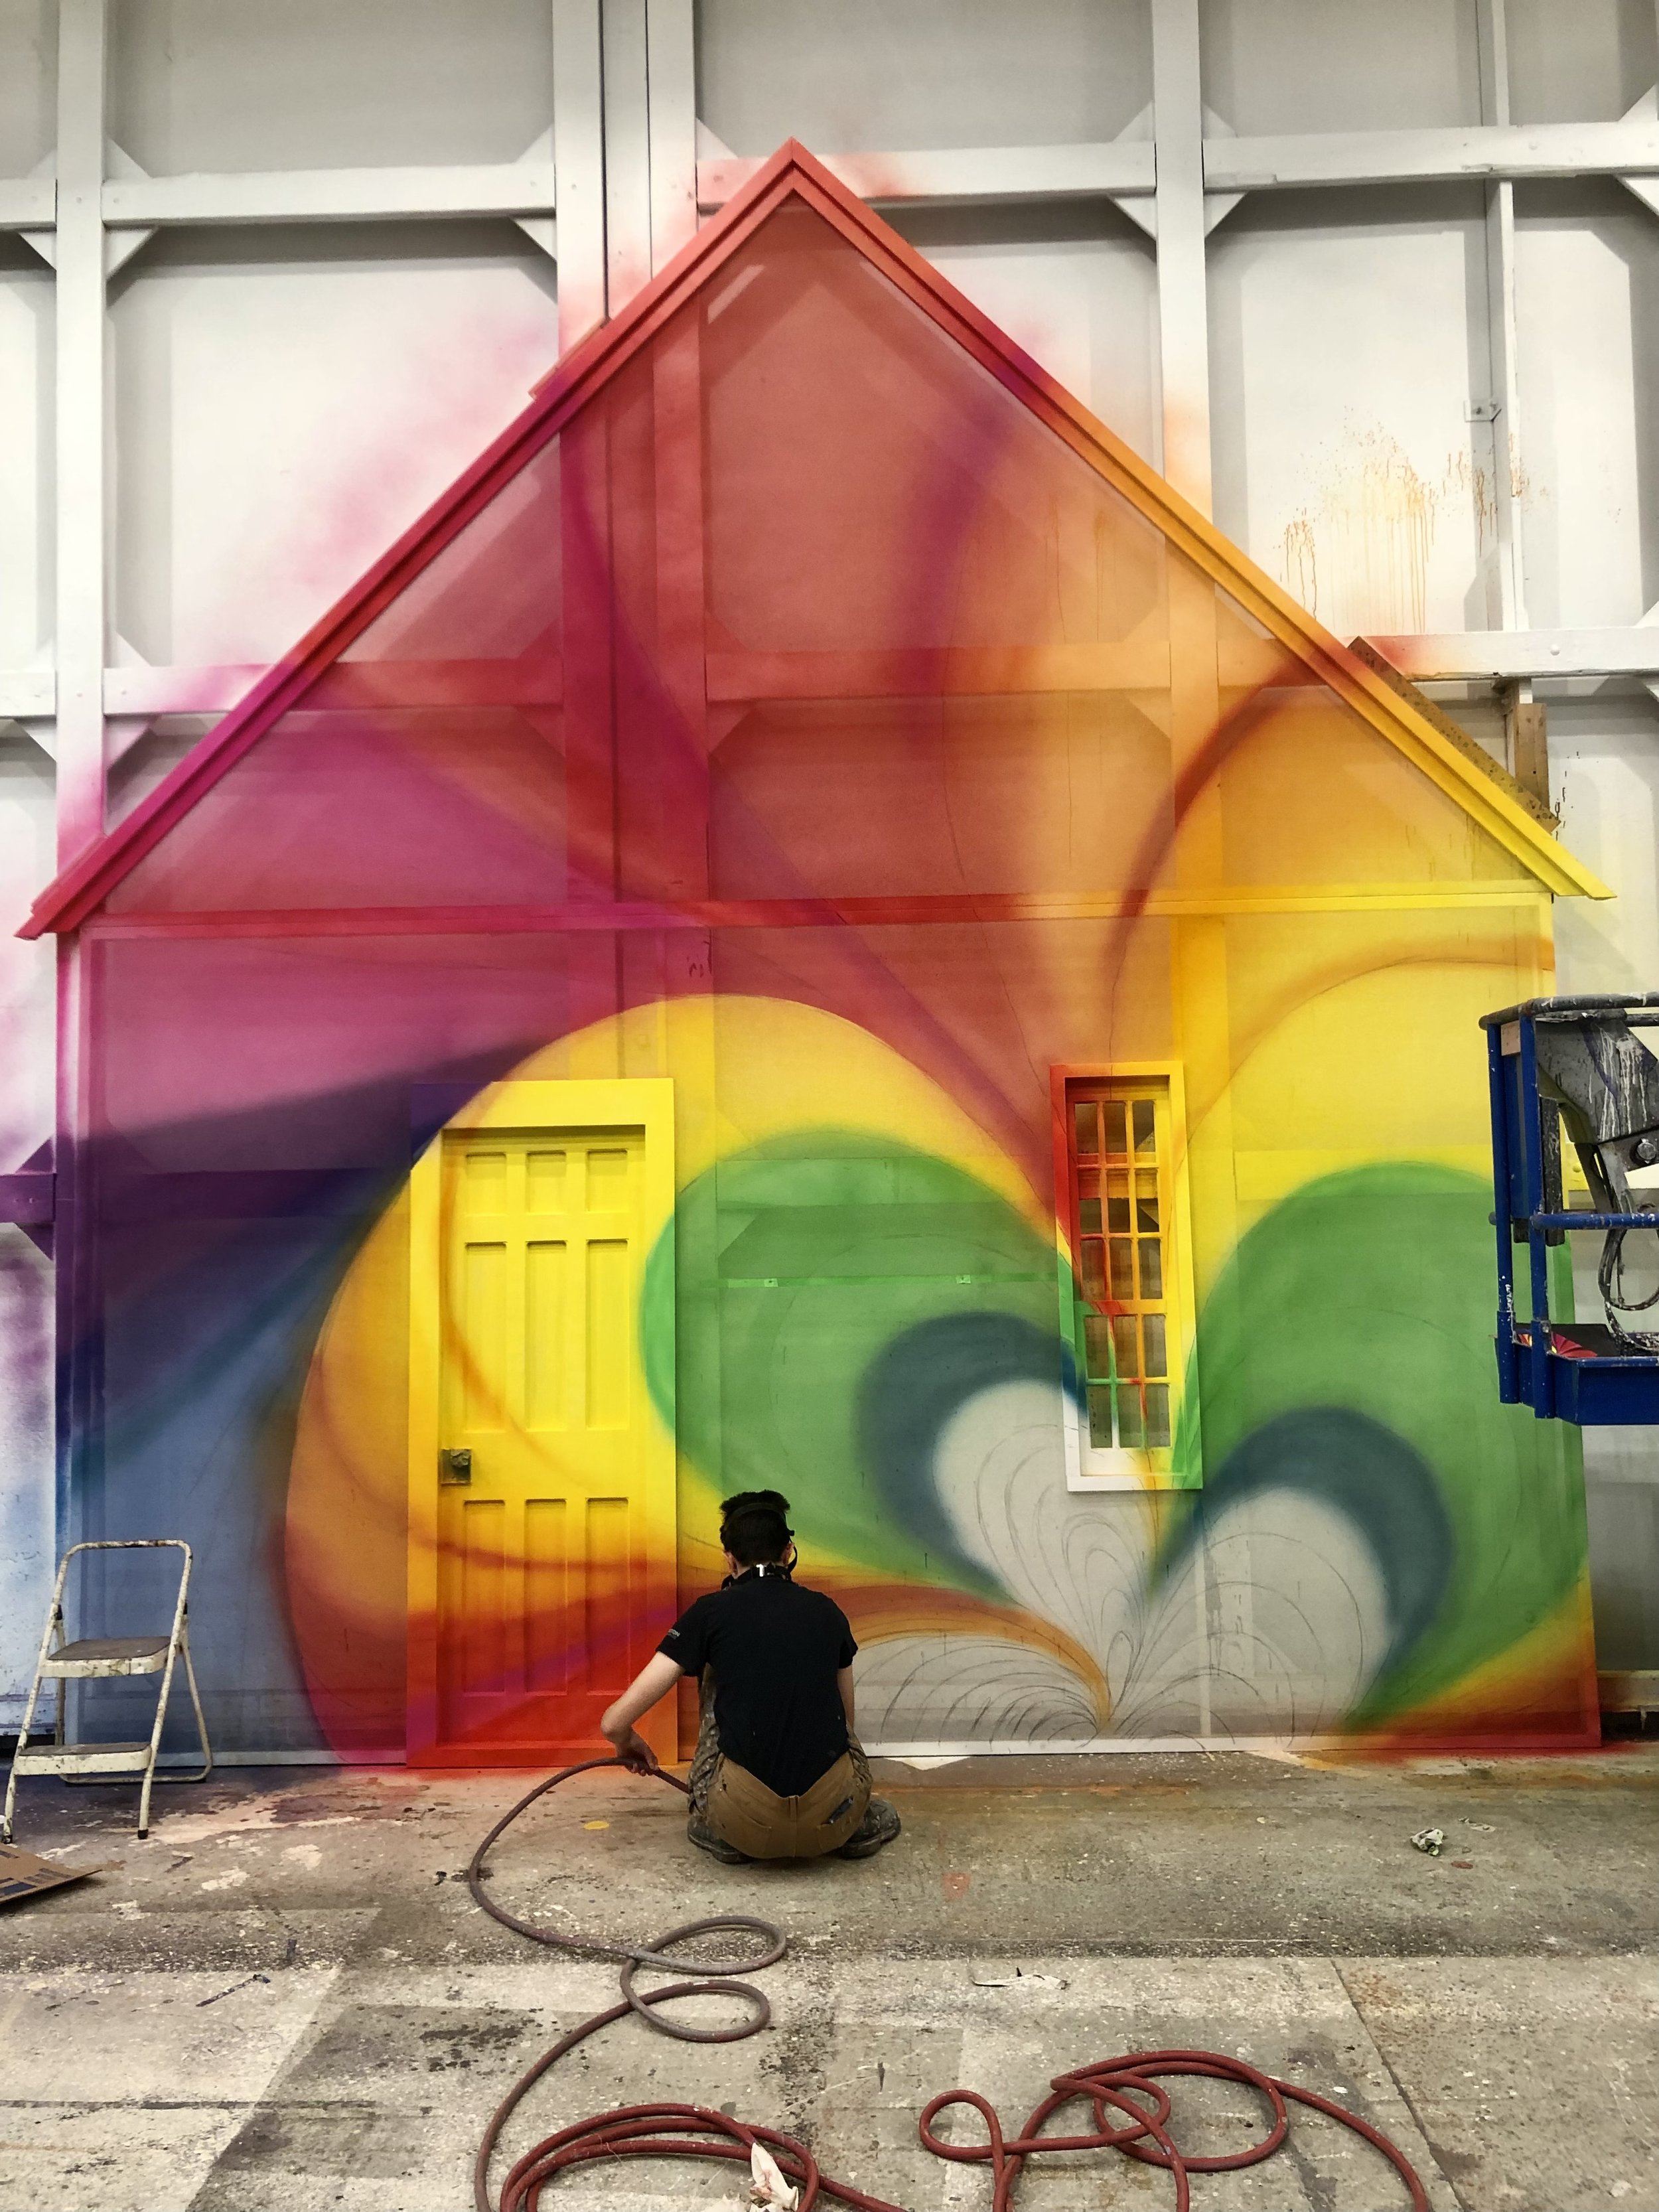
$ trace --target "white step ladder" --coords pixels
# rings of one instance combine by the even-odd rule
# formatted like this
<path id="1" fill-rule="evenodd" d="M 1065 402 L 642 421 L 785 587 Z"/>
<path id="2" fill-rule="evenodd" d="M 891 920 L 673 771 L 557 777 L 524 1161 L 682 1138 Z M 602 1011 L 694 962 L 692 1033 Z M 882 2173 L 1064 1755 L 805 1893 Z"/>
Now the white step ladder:
<path id="1" fill-rule="evenodd" d="M 0 1829 L 0 1841 L 11 1842 L 17 1780 L 21 1774 L 55 1774 L 70 1782 L 92 1782 L 124 1775 L 143 1775 L 137 1834 L 148 1835 L 150 1797 L 175 1664 L 181 1656 L 194 1710 L 204 1762 L 198 1772 L 160 1777 L 164 1781 L 201 1781 L 212 1771 L 212 1757 L 189 1649 L 186 1606 L 193 1558 L 189 1545 L 179 1539 L 138 1539 L 81 1542 L 71 1547 L 60 1561 L 52 1605 L 14 1755 Z M 161 1636 L 64 1639 L 64 1590 L 70 1564 L 78 1553 L 177 1548 L 184 1556 L 170 1632 Z M 162 1676 L 149 1742 L 70 1742 L 65 1740 L 66 1683 L 70 1680 L 156 1674 Z M 56 1681 L 56 1725 L 52 1742 L 30 1747 L 28 1738 L 43 1681 Z"/>

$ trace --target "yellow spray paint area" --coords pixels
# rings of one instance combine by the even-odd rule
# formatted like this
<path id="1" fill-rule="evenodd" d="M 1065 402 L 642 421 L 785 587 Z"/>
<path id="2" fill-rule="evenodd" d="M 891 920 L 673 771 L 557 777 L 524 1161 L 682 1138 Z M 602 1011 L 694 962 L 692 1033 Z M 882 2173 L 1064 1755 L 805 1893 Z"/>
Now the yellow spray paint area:
<path id="1" fill-rule="evenodd" d="M 1406 1103 L 1342 1050 L 1344 1014 L 1366 1030 L 1431 1002 L 1439 1029 L 1528 945 L 1501 922 L 1464 965 L 1437 955 L 1431 923 L 1347 924 L 1352 950 L 1317 961 L 1292 923 L 1237 918 L 1260 988 L 1238 994 L 1243 1062 L 1207 1117 L 1228 1130 L 1237 1231 L 1208 1266 L 1175 1423 L 1202 1491 L 1145 1482 L 1102 1496 L 1068 1475 L 1067 1438 L 1087 1434 L 1090 1389 L 1066 1315 L 1088 1306 L 1051 1200 L 940 1085 L 856 1024 L 790 1001 L 720 997 L 654 1002 L 548 1047 L 459 1117 L 425 1163 L 433 1314 L 476 1364 L 423 1354 L 407 1198 L 389 1209 L 351 1264 L 319 1340 L 301 1407 L 287 1520 L 289 1578 L 313 1694 L 347 1744 L 378 1693 L 356 1655 L 407 1675 L 410 1723 L 424 1757 L 528 1758 L 591 1740 L 605 1692 L 652 1647 L 676 1607 L 719 1577 L 714 1508 L 722 1493 L 765 1483 L 789 1495 L 806 1566 L 854 1619 L 866 1737 L 896 1745 L 1055 1742 L 1341 1730 L 1480 1736 L 1509 1702 L 1537 1735 L 1575 1726 L 1585 1676 L 1572 1472 L 1561 1437 L 1492 1403 L 1480 1308 L 1490 1240 L 1461 1068 L 1438 1078 L 1459 1108 L 1420 1127 L 1418 1158 L 1390 1164 L 1383 1144 Z M 672 1091 L 673 1194 L 631 1215 L 603 1195 L 629 1176 L 629 1100 Z M 676 1472 L 641 1515 L 617 1467 L 635 1412 Z M 440 1449 L 474 1449 L 473 1488 L 439 1484 Z M 625 1324 L 601 1255 L 630 1239 Z M 492 1488 L 485 1475 L 506 1423 L 520 1472 Z M 602 1091 L 611 1132 L 568 1117 Z M 540 1368 L 526 1347 L 537 1334 L 565 1350 Z"/>
<path id="2" fill-rule="evenodd" d="M 673 1352 L 657 1343 L 648 1388 L 643 1308 L 647 1255 L 672 1285 L 671 1183 L 645 1173 L 647 1094 L 672 1112 L 657 1133 L 681 1185 L 708 1183 L 720 1164 L 805 1129 L 830 1129 L 836 1147 L 938 1162 L 1037 1244 L 1047 1304 L 1054 1306 L 1053 1224 L 1017 1169 L 935 1085 L 855 1025 L 791 1002 L 740 999 L 659 1002 L 582 1031 L 535 1055 L 455 1118 L 351 1262 L 322 1331 L 302 1397 L 289 1490 L 286 1540 L 290 1589 L 313 1695 L 343 1735 L 385 1725 L 385 1678 L 407 1641 L 410 1726 L 421 1756 L 511 1759 L 592 1739 L 599 1711 L 672 1619 L 678 1577 L 707 1581 L 716 1569 L 717 1470 L 683 1452 L 676 1484 L 648 1480 L 645 1464 L 673 1433 Z M 455 1453 L 470 1455 L 465 1480 L 453 1480 Z M 597 1101 L 611 1126 L 590 1125 Z"/>

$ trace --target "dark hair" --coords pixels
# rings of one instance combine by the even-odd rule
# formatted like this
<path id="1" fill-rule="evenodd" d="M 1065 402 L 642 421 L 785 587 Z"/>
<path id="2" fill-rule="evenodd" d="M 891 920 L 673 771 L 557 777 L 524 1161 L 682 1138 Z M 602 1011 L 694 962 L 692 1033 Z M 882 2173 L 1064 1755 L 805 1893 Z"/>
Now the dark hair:
<path id="1" fill-rule="evenodd" d="M 721 1503 L 720 1545 L 742 1566 L 777 1564 L 787 1555 L 793 1534 L 787 1522 L 788 1501 L 777 1491 L 765 1490 L 737 1493 Z"/>

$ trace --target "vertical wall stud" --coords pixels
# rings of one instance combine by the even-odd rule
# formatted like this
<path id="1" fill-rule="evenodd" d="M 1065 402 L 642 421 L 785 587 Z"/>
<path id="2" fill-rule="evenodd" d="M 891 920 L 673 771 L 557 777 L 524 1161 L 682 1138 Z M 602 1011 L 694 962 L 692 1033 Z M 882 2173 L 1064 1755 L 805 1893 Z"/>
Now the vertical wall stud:
<path id="1" fill-rule="evenodd" d="M 557 235 L 559 332 L 561 353 L 567 353 L 606 316 L 604 95 L 600 0 L 552 0 L 554 145 Z"/>
<path id="2" fill-rule="evenodd" d="M 649 99 L 651 260 L 653 274 L 696 234 L 696 149 L 695 27 L 692 0 L 646 0 Z"/>
<path id="3" fill-rule="evenodd" d="M 58 863 L 63 867 L 103 831 L 105 746 L 102 689 L 106 648 L 106 282 L 101 198 L 105 165 L 106 20 L 105 0 L 60 0 L 57 128 L 55 516 L 56 815 Z M 56 1540 L 60 1549 L 79 1533 L 101 1433 L 100 1350 L 88 1147 L 90 949 L 74 936 L 58 944 L 56 1276 Z"/>
<path id="4" fill-rule="evenodd" d="M 1495 627 L 1514 629 L 1527 627 L 1522 540 L 1515 478 L 1520 459 L 1515 252 L 1514 185 L 1508 180 L 1496 180 L 1486 186 L 1486 243 L 1491 397 L 1498 409 L 1492 427 L 1492 463 L 1495 557 L 1488 617 Z M 1505 125 L 1510 121 L 1505 0 L 1476 0 L 1482 123 Z"/>
<path id="5" fill-rule="evenodd" d="M 1197 0 L 1152 0 L 1153 100 L 1156 143 L 1158 275 L 1163 399 L 1162 472 L 1176 489 L 1208 515 L 1212 496 L 1202 111 Z"/>
<path id="6" fill-rule="evenodd" d="M 106 627 L 105 278 L 101 192 L 105 168 L 106 0 L 62 0 L 59 17 L 58 106 L 58 224 L 56 234 L 56 605 L 58 860 L 61 867 L 101 833 L 104 819 L 104 732 L 102 689 Z"/>
<path id="7" fill-rule="evenodd" d="M 613 316 L 648 281 L 652 271 L 651 233 L 652 196 L 647 59 L 647 0 L 602 0 L 606 283 L 606 313 Z"/>

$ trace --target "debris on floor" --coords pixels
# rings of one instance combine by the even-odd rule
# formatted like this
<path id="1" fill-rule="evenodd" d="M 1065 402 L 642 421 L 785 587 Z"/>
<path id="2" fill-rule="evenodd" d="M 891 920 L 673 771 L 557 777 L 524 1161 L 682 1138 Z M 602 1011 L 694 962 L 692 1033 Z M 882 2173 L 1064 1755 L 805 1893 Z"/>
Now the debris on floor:
<path id="1" fill-rule="evenodd" d="M 744 2205 L 756 2125 L 811 2130 L 823 2169 L 899 2205 L 990 2212 L 992 2174 L 940 2162 L 916 2134 L 918 2107 L 948 2084 L 992 2091 L 1011 2137 L 1064 2066 L 1145 2048 L 1228 2051 L 1370 2120 L 1407 2154 L 1437 2212 L 1659 2208 L 1650 2084 L 1659 1909 L 1650 1852 L 1659 1745 L 1582 1757 L 1513 1759 L 1434 1776 L 1382 1759 L 1298 1769 L 1237 1753 L 988 1757 L 927 1774 L 877 1765 L 877 1786 L 896 1793 L 909 1843 L 870 1863 L 755 1872 L 694 1859 L 673 1792 L 600 1770 L 582 1774 L 490 1849 L 494 1890 L 520 1917 L 611 1938 L 741 1910 L 781 1921 L 791 1950 L 759 1980 L 779 2027 L 735 2044 L 668 2045 L 630 2019 L 598 2033 L 531 2092 L 495 2166 L 581 2114 L 673 2100 L 728 2118 L 722 2164 L 703 2171 L 596 2160 L 557 2179 L 580 2212 Z M 313 1767 L 230 1771 L 197 1797 L 172 1793 L 146 1845 L 131 1838 L 130 1790 L 30 1778 L 21 1787 L 27 1848 L 76 1870 L 123 1862 L 0 1919 L 0 2013 L 14 2066 L 0 2084 L 0 2212 L 350 2210 L 376 2202 L 404 2212 L 470 2212 L 482 2114 L 556 2037 L 617 1991 L 614 1966 L 544 1954 L 477 1911 L 461 1875 L 477 1841 L 535 1777 Z M 1300 2131 L 1309 2172 L 1195 2177 L 1194 2206 L 1304 2203 L 1359 2212 L 1407 2199 L 1322 2112 Z M 1169 2173 L 1103 2173 L 1103 2148 L 1028 2164 L 1014 2202 L 1174 2204 Z M 1173 2079 L 1178 2143 L 1229 2158 L 1260 2136 L 1260 2092 Z M 935 2128 L 955 2148 L 986 2142 L 983 2120 L 958 2106 Z M 1431 1874 L 1401 1852 L 1427 1822 L 1447 1838 Z M 735 2007 L 688 1999 L 692 2023 L 731 2026 Z M 809 2193 L 786 2150 L 762 2138 L 786 2185 Z M 1562 1880 L 1594 1835 L 1595 1881 Z M 964 1898 L 942 1895 L 943 1869 L 972 1870 Z M 1096 2131 L 1091 2106 L 1053 2123 Z M 242 1885 L 205 1889 L 240 1866 Z"/>
<path id="2" fill-rule="evenodd" d="M 1445 1832 L 1438 1827 L 1426 1827 L 1413 1833 L 1410 1839 L 1413 1848 L 1425 1854 L 1438 1856 L 1443 1851 L 1446 1840 Z"/>
<path id="3" fill-rule="evenodd" d="M 99 1867 L 70 1868 L 28 1852 L 9 1844 L 0 1844 L 0 1906 L 21 1903 L 51 1888 L 78 1881 L 100 1870 Z"/>
<path id="4" fill-rule="evenodd" d="M 775 2208 L 775 2212 L 794 2212 L 799 2202 L 798 2191 L 789 2184 L 769 2152 L 758 2142 L 750 2145 L 751 2186 L 745 2202 L 755 2208 Z"/>

